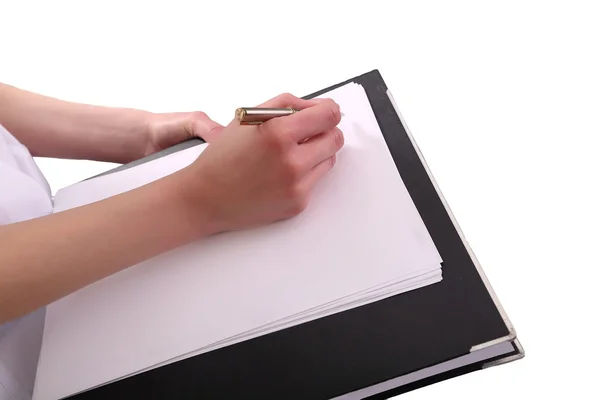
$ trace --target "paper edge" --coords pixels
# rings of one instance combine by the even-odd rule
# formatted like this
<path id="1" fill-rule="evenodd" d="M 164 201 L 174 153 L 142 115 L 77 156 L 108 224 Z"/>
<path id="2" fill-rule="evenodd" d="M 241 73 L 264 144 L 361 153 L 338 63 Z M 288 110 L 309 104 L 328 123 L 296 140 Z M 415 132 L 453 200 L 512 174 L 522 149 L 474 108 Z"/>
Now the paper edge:
<path id="1" fill-rule="evenodd" d="M 390 101 L 414 148 L 425 170 L 441 201 L 472 261 L 477 271 L 501 316 L 502 319 L 509 332 L 506 336 L 472 346 L 469 352 L 473 352 L 503 342 L 515 340 L 517 336 L 515 329 L 484 271 L 459 224 L 442 192 L 429 167 L 415 139 L 399 109 L 391 92 L 388 88 L 386 92 Z"/>

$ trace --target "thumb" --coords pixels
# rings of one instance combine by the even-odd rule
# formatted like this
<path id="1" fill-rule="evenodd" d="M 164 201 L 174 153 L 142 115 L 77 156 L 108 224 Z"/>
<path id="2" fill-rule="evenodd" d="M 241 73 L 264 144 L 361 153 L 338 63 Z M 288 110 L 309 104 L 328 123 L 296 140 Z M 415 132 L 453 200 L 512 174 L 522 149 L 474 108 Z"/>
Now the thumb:
<path id="1" fill-rule="evenodd" d="M 196 112 L 192 114 L 192 129 L 191 129 L 193 136 L 198 137 L 206 141 L 206 142 L 210 142 L 217 138 L 218 136 L 224 128 L 222 125 L 214 121 L 203 112 Z"/>

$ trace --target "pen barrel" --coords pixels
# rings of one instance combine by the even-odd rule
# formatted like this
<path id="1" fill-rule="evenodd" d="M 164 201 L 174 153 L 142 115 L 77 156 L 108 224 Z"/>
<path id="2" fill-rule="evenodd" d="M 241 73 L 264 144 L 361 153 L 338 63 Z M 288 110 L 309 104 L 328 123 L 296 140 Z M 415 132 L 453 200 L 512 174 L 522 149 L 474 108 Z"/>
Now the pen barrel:
<path id="1" fill-rule="evenodd" d="M 236 117 L 241 124 L 259 124 L 267 121 L 273 118 L 278 117 L 290 115 L 296 112 L 293 108 L 240 108 L 236 110 Z"/>

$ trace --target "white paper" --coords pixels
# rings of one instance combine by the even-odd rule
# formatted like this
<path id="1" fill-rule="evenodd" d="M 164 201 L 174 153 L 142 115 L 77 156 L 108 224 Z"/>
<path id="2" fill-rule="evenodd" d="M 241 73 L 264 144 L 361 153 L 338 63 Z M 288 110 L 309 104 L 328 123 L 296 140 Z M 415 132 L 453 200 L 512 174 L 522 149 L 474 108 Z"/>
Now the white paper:
<path id="1" fill-rule="evenodd" d="M 401 179 L 361 86 L 350 84 L 327 94 L 338 102 L 345 115 L 340 125 L 345 134 L 345 143 L 335 167 L 316 188 L 308 208 L 300 216 L 256 229 L 219 235 L 189 245 L 134 266 L 78 291 L 50 305 L 47 309 L 43 343 L 38 370 L 34 398 L 40 400 L 61 398 L 169 362 L 268 332 L 439 281 L 441 259 Z M 143 185 L 187 166 L 203 151 L 205 144 L 130 169 L 73 185 L 58 192 L 55 199 L 56 212 L 94 202 Z"/>

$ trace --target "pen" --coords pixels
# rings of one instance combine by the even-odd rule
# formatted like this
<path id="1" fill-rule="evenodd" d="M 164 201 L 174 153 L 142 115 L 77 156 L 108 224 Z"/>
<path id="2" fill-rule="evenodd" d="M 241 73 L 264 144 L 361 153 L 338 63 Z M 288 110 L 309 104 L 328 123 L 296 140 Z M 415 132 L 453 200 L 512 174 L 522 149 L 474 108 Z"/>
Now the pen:
<path id="1" fill-rule="evenodd" d="M 290 108 L 252 108 L 245 107 L 241 108 L 238 108 L 235 113 L 236 119 L 243 125 L 251 125 L 263 123 L 272 118 L 294 114 L 297 110 Z"/>
<path id="2" fill-rule="evenodd" d="M 286 108 L 255 108 L 244 107 L 236 109 L 235 116 L 238 121 L 243 125 L 254 125 L 263 123 L 273 118 L 290 115 L 295 113 L 298 111 L 290 107 Z M 342 112 L 341 114 L 342 118 L 344 115 Z"/>

